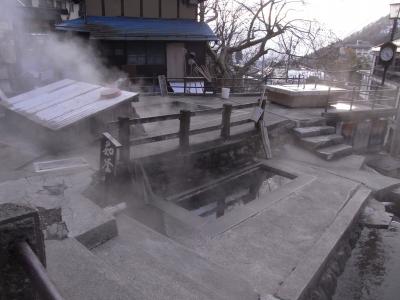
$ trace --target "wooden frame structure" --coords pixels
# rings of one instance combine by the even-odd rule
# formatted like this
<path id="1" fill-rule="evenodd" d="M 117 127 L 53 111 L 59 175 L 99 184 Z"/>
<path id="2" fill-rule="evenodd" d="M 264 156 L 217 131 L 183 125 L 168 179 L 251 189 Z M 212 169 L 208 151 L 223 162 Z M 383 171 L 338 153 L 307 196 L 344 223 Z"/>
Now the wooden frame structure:
<path id="1" fill-rule="evenodd" d="M 111 125 L 118 125 L 118 142 L 123 146 L 118 150 L 120 151 L 119 160 L 120 165 L 128 166 L 130 162 L 131 146 L 147 144 L 174 139 L 179 139 L 179 143 L 178 152 L 184 155 L 189 152 L 191 148 L 190 141 L 190 136 L 220 130 L 220 140 L 228 142 L 231 138 L 231 128 L 237 126 L 251 123 L 255 123 L 254 131 L 249 131 L 249 135 L 258 133 L 262 142 L 265 157 L 270 158 L 271 154 L 267 130 L 264 123 L 263 117 L 263 113 L 257 123 L 251 118 L 231 122 L 231 117 L 232 111 L 237 110 L 259 107 L 265 110 L 266 100 L 259 100 L 256 102 L 234 105 L 230 104 L 224 104 L 222 108 L 209 109 L 198 111 L 181 110 L 180 113 L 170 114 L 140 118 L 121 118 L 116 122 L 108 123 Z M 131 126 L 159 122 L 168 120 L 179 120 L 179 130 L 178 132 L 135 138 L 131 139 Z M 222 120 L 221 124 L 195 129 L 190 129 L 191 117 L 218 113 L 222 113 Z"/>

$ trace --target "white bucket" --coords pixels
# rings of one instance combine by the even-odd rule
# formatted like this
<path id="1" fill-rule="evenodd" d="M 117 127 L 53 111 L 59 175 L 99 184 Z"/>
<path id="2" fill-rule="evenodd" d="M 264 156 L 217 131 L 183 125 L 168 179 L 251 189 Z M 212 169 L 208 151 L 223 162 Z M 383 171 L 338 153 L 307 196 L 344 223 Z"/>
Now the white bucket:
<path id="1" fill-rule="evenodd" d="M 222 88 L 221 91 L 221 97 L 224 99 L 229 99 L 230 93 L 230 88 Z"/>

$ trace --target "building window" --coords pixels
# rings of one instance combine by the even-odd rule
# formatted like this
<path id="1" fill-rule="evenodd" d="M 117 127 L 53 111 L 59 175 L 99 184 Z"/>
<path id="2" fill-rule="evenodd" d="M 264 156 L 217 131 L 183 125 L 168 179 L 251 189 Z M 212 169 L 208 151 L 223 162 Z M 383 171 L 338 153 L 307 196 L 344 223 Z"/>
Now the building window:
<path id="1" fill-rule="evenodd" d="M 53 8 L 54 7 L 54 3 L 53 0 L 39 0 L 39 7 L 49 8 Z"/>
<path id="2" fill-rule="evenodd" d="M 155 43 L 149 42 L 147 43 L 129 43 L 127 51 L 127 65 L 165 65 L 165 44 L 161 43 Z"/>
<path id="3" fill-rule="evenodd" d="M 146 48 L 144 44 L 129 44 L 128 47 L 127 60 L 127 64 L 130 65 L 145 65 L 146 63 Z"/>

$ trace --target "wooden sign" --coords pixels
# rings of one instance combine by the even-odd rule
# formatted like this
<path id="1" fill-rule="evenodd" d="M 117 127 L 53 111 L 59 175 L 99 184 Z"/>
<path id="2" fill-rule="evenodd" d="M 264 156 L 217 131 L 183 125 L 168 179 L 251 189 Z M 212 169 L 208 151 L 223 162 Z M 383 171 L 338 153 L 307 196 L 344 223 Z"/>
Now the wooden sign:
<path id="1" fill-rule="evenodd" d="M 101 138 L 100 167 L 100 171 L 105 177 L 106 182 L 115 175 L 118 150 L 122 145 L 114 138 L 108 133 L 103 133 Z"/>
<path id="2" fill-rule="evenodd" d="M 252 114 L 251 119 L 255 122 L 257 123 L 259 121 L 261 117 L 264 112 L 264 110 L 260 107 L 255 107 L 255 108 Z"/>

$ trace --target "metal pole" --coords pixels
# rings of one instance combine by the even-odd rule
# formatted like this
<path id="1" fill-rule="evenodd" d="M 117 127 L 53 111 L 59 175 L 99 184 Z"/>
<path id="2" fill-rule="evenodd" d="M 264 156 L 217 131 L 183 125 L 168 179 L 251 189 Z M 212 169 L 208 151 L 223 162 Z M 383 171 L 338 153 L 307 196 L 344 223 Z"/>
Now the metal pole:
<path id="1" fill-rule="evenodd" d="M 355 96 L 355 92 L 356 88 L 354 87 L 353 86 L 352 94 L 351 98 L 350 111 L 352 111 L 354 98 Z"/>
<path id="2" fill-rule="evenodd" d="M 390 41 L 393 41 L 394 39 L 394 38 L 396 31 L 398 23 L 398 19 L 396 17 L 394 20 L 392 29 L 391 34 Z"/>
<path id="3" fill-rule="evenodd" d="M 398 23 L 398 19 L 396 17 L 393 22 L 393 26 L 391 32 L 390 41 L 393 41 L 396 31 Z M 386 78 L 387 71 L 389 67 L 388 65 L 385 65 L 384 68 L 382 79 L 381 85 L 384 86 Z M 395 55 L 396 57 L 396 52 Z"/>
<path id="4" fill-rule="evenodd" d="M 328 112 L 329 104 L 331 89 L 331 88 L 329 85 L 328 91 L 326 103 L 325 109 L 325 113 L 326 113 Z"/>
<path id="5" fill-rule="evenodd" d="M 16 249 L 22 264 L 30 279 L 33 283 L 36 290 L 40 296 L 44 300 L 62 300 L 64 299 L 60 294 L 55 286 L 51 281 L 47 273 L 42 264 L 27 242 L 20 242 L 16 247 Z"/>

